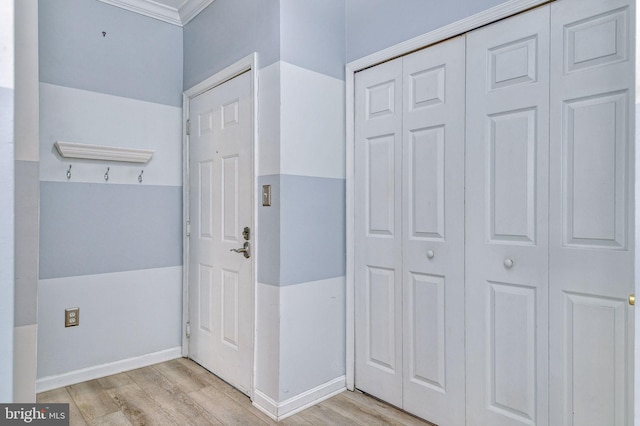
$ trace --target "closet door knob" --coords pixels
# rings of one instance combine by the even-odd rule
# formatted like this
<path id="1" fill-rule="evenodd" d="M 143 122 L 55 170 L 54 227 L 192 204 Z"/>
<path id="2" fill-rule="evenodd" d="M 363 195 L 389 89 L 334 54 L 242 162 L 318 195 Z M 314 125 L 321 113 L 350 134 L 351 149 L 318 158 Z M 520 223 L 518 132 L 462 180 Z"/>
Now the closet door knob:
<path id="1" fill-rule="evenodd" d="M 635 305 L 635 294 L 630 294 L 628 297 L 628 301 L 629 305 Z"/>
<path id="2" fill-rule="evenodd" d="M 504 267 L 508 269 L 512 268 L 514 264 L 513 260 L 510 258 L 505 258 L 505 260 L 503 262 Z"/>
<path id="3" fill-rule="evenodd" d="M 428 250 L 427 253 L 426 252 L 428 258 L 430 259 L 434 258 L 435 254 L 433 250 Z"/>

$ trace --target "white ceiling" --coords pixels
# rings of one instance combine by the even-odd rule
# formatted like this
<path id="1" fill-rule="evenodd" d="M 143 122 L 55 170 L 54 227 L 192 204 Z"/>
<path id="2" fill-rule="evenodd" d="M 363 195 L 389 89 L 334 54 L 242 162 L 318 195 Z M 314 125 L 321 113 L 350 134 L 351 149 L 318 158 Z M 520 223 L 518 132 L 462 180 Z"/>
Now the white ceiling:
<path id="1" fill-rule="evenodd" d="M 191 20 L 207 6 L 215 0 L 100 0 L 100 1 L 137 13 L 170 23 L 175 25 L 182 26 Z"/>

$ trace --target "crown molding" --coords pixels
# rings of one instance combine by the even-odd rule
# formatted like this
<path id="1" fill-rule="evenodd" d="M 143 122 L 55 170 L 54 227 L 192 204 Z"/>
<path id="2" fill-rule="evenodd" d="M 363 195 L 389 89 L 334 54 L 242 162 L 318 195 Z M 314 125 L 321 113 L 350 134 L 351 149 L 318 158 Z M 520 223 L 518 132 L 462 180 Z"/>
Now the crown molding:
<path id="1" fill-rule="evenodd" d="M 215 0 L 188 0 L 181 6 L 179 10 L 179 14 L 181 19 L 182 25 L 186 24 L 194 18 L 203 10 Z"/>
<path id="2" fill-rule="evenodd" d="M 61 156 L 65 158 L 74 158 L 94 160 L 127 162 L 142 163 L 146 163 L 152 158 L 154 151 L 148 150 L 105 146 L 58 141 L 53 144 Z"/>
<path id="3" fill-rule="evenodd" d="M 215 0 L 187 0 L 178 8 L 172 7 L 153 0 L 99 0 L 99 1 L 159 20 L 178 26 L 183 26 L 191 20 L 205 8 Z"/>

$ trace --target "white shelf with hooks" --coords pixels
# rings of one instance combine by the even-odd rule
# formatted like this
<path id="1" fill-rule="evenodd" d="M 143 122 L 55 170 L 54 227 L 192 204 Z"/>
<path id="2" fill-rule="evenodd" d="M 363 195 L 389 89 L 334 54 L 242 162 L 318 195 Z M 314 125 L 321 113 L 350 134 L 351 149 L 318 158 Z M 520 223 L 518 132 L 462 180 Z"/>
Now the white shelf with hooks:
<path id="1" fill-rule="evenodd" d="M 146 163 L 150 161 L 154 153 L 152 150 L 148 150 L 129 148 L 87 144 L 60 141 L 56 141 L 54 145 L 61 156 L 65 158 L 72 158 L 96 160 L 141 163 Z"/>

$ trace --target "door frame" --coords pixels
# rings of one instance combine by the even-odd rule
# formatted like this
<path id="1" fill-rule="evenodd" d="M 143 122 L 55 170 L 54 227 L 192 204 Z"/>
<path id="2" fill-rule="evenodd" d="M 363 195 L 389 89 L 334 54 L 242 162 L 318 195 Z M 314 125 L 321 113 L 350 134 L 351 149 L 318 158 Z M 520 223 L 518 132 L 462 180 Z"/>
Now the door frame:
<path id="1" fill-rule="evenodd" d="M 354 61 L 347 63 L 345 72 L 346 94 L 345 98 L 346 106 L 346 264 L 346 387 L 350 390 L 355 390 L 355 237 L 355 211 L 354 206 L 355 190 L 355 76 L 357 72 L 410 53 L 489 24 L 555 0 L 510 0 L 504 3 L 401 43 L 395 45 Z"/>
<path id="2" fill-rule="evenodd" d="M 189 357 L 189 340 L 187 336 L 187 325 L 189 321 L 189 262 L 190 258 L 188 228 L 190 193 L 189 138 L 187 131 L 190 109 L 190 103 L 192 99 L 246 72 L 250 72 L 252 108 L 251 124 L 252 128 L 251 135 L 252 189 L 251 193 L 252 217 L 250 225 L 253 235 L 257 236 L 257 217 L 258 211 L 255 199 L 257 185 L 258 131 L 258 90 L 257 53 L 254 52 L 227 67 L 183 92 L 183 252 L 183 266 L 182 289 L 183 305 L 182 328 L 182 357 Z M 251 337 L 250 341 L 251 377 L 249 389 L 249 396 L 253 400 L 256 359 L 255 361 L 256 313 L 256 289 L 258 242 L 254 236 L 251 260 L 252 264 L 251 291 L 252 298 L 250 302 L 251 310 Z"/>

